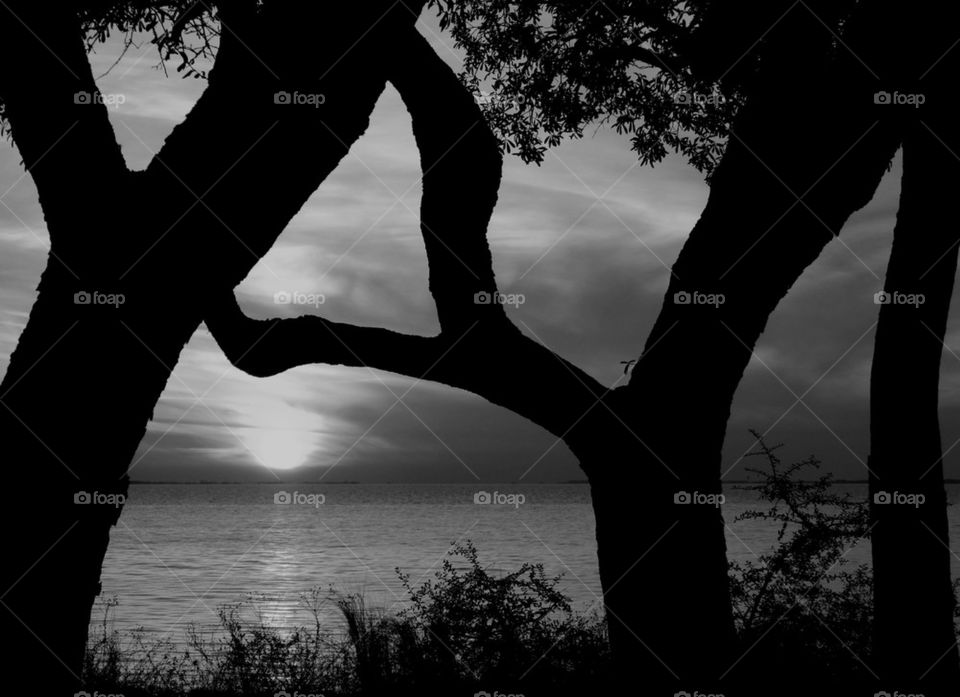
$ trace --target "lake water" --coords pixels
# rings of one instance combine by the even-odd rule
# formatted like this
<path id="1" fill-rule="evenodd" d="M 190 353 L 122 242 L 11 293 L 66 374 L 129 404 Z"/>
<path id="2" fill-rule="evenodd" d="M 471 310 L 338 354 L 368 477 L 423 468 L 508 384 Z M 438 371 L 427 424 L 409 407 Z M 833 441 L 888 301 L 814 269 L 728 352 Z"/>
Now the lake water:
<path id="1" fill-rule="evenodd" d="M 510 571 L 524 562 L 542 562 L 549 575 L 563 574 L 561 586 L 581 611 L 597 608 L 600 595 L 593 513 L 586 484 L 483 485 L 489 494 L 523 495 L 524 503 L 475 504 L 476 485 L 343 484 L 301 485 L 251 484 L 133 484 L 118 527 L 114 528 L 102 575 L 103 597 L 116 596 L 120 604 L 112 610 L 113 626 L 122 631 L 142 626 L 149 638 L 182 641 L 189 623 L 208 628 L 215 626 L 217 606 L 255 596 L 269 623 L 288 627 L 307 620 L 299 601 L 301 594 L 316 586 L 364 594 L 369 604 L 398 609 L 406 598 L 396 572 L 398 567 L 416 582 L 432 577 L 453 541 L 469 539 L 476 545 L 483 565 Z M 755 521 L 731 522 L 743 510 L 758 507 L 752 493 L 727 487 L 724 510 L 729 558 L 743 561 L 769 550 L 775 541 L 773 527 Z M 869 546 L 863 542 L 846 555 L 853 562 L 868 562 Z M 960 540 L 960 513 L 955 505 L 950 511 L 952 541 Z M 866 485 L 838 485 L 840 489 L 865 498 Z M 274 502 L 275 495 L 283 489 L 297 500 L 283 506 Z M 331 606 L 323 612 L 334 629 L 340 620 Z M 960 485 L 948 486 L 950 502 L 960 498 Z M 954 575 L 960 573 L 960 560 L 954 557 Z M 93 622 L 102 620 L 102 611 L 95 609 Z"/>

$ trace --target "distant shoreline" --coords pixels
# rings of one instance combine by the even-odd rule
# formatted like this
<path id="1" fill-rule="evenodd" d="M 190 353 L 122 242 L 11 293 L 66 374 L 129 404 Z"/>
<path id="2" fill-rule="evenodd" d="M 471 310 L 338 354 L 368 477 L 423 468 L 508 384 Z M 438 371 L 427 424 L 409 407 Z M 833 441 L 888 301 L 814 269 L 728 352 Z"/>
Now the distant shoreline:
<path id="1" fill-rule="evenodd" d="M 293 480 L 272 481 L 268 480 L 250 481 L 226 480 L 219 481 L 213 480 L 181 481 L 149 480 L 131 480 L 131 484 L 144 485 L 268 485 L 276 486 L 293 485 L 375 485 L 400 485 L 439 486 L 464 486 L 468 485 L 487 486 L 494 484 L 507 484 L 515 486 L 548 485 L 583 485 L 590 483 L 586 480 L 541 481 L 535 482 L 407 482 L 396 481 L 376 482 L 341 481 Z M 868 485 L 868 480 L 835 479 L 831 483 L 847 485 Z M 724 484 L 756 484 L 758 480 L 732 480 L 724 480 Z M 946 479 L 944 484 L 960 484 L 960 479 Z"/>
<path id="2" fill-rule="evenodd" d="M 222 485 L 230 484 L 253 485 L 271 485 L 275 486 L 284 485 L 310 484 L 317 485 L 321 484 L 332 485 L 393 485 L 442 486 L 488 486 L 496 484 L 508 484 L 517 486 L 532 485 L 588 484 L 587 480 L 513 482 L 413 482 L 391 481 L 377 482 L 306 480 L 258 480 L 254 481 L 226 480 L 169 481 L 165 480 L 131 480 L 130 484 L 163 485 Z"/>

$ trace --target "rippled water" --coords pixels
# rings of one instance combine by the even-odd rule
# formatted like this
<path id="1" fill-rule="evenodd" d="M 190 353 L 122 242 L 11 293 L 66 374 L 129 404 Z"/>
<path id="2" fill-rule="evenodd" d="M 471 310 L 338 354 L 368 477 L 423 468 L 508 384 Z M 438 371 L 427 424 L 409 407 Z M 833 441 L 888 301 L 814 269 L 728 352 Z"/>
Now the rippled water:
<path id="1" fill-rule="evenodd" d="M 256 594 L 269 622 L 288 627 L 306 619 L 298 600 L 302 593 L 317 586 L 364 594 L 369 604 L 398 607 L 406 598 L 396 572 L 397 566 L 416 581 L 431 577 L 453 541 L 469 539 L 477 546 L 482 564 L 510 570 L 527 561 L 541 562 L 551 575 L 563 574 L 562 588 L 582 611 L 594 607 L 600 594 L 593 516 L 587 485 L 485 485 L 489 494 L 523 494 L 523 504 L 475 505 L 476 485 L 341 484 L 285 486 L 288 495 L 297 492 L 298 502 L 278 506 L 273 500 L 280 487 L 274 484 L 207 484 L 185 485 L 133 484 L 118 527 L 114 529 L 102 576 L 104 597 L 116 596 L 120 603 L 112 612 L 115 629 L 125 630 L 143 625 L 149 637 L 181 640 L 190 622 L 206 628 L 216 623 L 216 607 Z M 755 521 L 731 523 L 738 513 L 756 505 L 751 493 L 727 488 L 725 512 L 729 558 L 744 561 L 771 548 L 775 530 Z M 960 515 L 955 506 L 950 509 L 952 540 L 960 539 Z M 869 561 L 868 545 L 861 544 L 846 555 L 853 561 Z M 865 497 L 865 485 L 844 485 L 840 488 Z M 960 485 L 949 486 L 951 502 L 960 496 Z M 326 609 L 332 627 L 337 624 L 336 613 Z M 960 573 L 960 561 L 954 558 L 954 574 Z"/>

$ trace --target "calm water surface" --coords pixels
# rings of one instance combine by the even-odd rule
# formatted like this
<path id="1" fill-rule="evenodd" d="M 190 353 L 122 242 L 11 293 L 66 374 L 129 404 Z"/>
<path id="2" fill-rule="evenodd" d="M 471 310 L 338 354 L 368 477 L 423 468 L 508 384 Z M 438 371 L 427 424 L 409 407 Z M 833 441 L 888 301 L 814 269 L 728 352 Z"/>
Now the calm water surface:
<path id="1" fill-rule="evenodd" d="M 218 606 L 254 596 L 269 622 L 288 627 L 308 620 L 299 601 L 303 593 L 316 587 L 363 593 L 369 603 L 397 609 L 406 598 L 395 569 L 410 574 L 414 583 L 431 577 L 453 542 L 470 539 L 479 551 L 482 564 L 497 569 L 512 570 L 524 562 L 541 562 L 550 575 L 563 575 L 561 586 L 581 611 L 595 608 L 600 594 L 593 515 L 586 484 L 484 485 L 483 491 L 524 496 L 523 505 L 474 503 L 477 485 L 339 484 L 278 485 L 274 484 L 133 484 L 119 524 L 114 530 L 103 570 L 103 597 L 116 596 L 120 604 L 112 610 L 113 626 L 122 631 L 142 626 L 149 637 L 181 641 L 187 626 L 214 627 Z M 774 541 L 774 529 L 757 521 L 732 522 L 738 513 L 757 505 L 752 494 L 727 487 L 724 510 L 729 558 L 745 561 L 770 549 Z M 960 512 L 954 505 L 950 510 L 952 540 L 960 540 Z M 868 562 L 869 548 L 863 543 L 846 555 L 854 562 Z M 273 500 L 281 489 L 299 500 L 282 506 Z M 865 485 L 838 485 L 841 489 L 865 498 Z M 337 614 L 329 606 L 323 611 L 332 628 L 338 625 Z M 960 498 L 960 485 L 952 485 L 947 489 L 951 503 Z M 960 573 L 960 560 L 954 558 L 954 575 Z M 95 610 L 93 621 L 102 620 L 102 611 Z"/>

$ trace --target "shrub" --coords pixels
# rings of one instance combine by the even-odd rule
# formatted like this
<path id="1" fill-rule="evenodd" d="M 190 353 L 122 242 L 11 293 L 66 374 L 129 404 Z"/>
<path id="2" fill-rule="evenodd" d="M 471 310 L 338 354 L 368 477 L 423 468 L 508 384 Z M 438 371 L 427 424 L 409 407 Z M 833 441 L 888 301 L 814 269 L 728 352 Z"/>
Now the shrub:
<path id="1" fill-rule="evenodd" d="M 469 541 L 452 546 L 435 577 L 415 587 L 408 575 L 396 570 L 409 596 L 409 605 L 393 615 L 367 606 L 362 596 L 317 588 L 300 598 L 312 618 L 312 625 L 285 632 L 269 624 L 254 598 L 218 607 L 218 630 L 203 632 L 193 625 L 188 631 L 188 647 L 177 650 L 168 641 L 149 645 L 142 629 L 132 633 L 133 643 L 124 645 L 118 632 L 110 630 L 110 614 L 117 600 L 104 602 L 101 632 L 89 643 L 84 676 L 88 687 L 131 695 L 274 695 L 278 692 L 352 696 L 396 693 L 449 694 L 453 690 L 537 694 L 546 688 L 557 694 L 595 689 L 605 680 L 609 660 L 604 623 L 598 615 L 581 616 L 572 611 L 569 599 L 558 589 L 559 577 L 548 578 L 540 564 L 522 564 L 518 570 L 499 575 L 481 565 L 476 548 Z M 323 626 L 323 604 L 333 602 L 346 625 L 341 633 L 328 632 Z"/>
<path id="2" fill-rule="evenodd" d="M 854 500 L 849 494 L 836 492 L 831 474 L 818 474 L 821 462 L 813 457 L 785 466 L 776 452 L 781 446 L 768 446 L 756 432 L 757 449 L 748 455 L 765 459 L 766 469 L 748 468 L 758 481 L 740 488 L 754 491 L 766 505 L 743 512 L 734 521 L 762 520 L 777 526 L 777 547 L 752 561 L 730 563 L 730 578 L 734 617 L 745 658 L 741 670 L 760 675 L 786 670 L 798 675 L 816 675 L 818 680 L 854 681 L 870 677 L 861 661 L 869 659 L 872 618 L 872 576 L 868 565 L 854 565 L 845 558 L 848 551 L 869 535 L 869 510 L 865 500 Z"/>
<path id="3" fill-rule="evenodd" d="M 219 630 L 205 633 L 192 626 L 185 650 L 165 641 L 149 643 L 142 628 L 131 633 L 128 644 L 109 625 L 116 598 L 103 602 L 103 620 L 89 644 L 83 673 L 90 688 L 127 695 L 274 695 L 278 692 L 351 696 L 398 694 L 442 695 L 486 693 L 551 694 L 614 694 L 605 624 L 598 614 L 577 614 L 559 587 L 560 577 L 547 577 L 541 564 L 526 564 L 502 574 L 482 565 L 475 545 L 468 541 L 452 546 L 433 578 L 416 584 L 398 568 L 397 572 L 410 602 L 395 614 L 367 606 L 362 595 L 315 589 L 300 598 L 313 621 L 288 633 L 268 624 L 254 599 L 219 607 Z M 755 480 L 742 488 L 756 493 L 760 503 L 735 518 L 771 524 L 776 531 L 776 547 L 751 561 L 730 563 L 730 582 L 733 611 L 742 658 L 731 677 L 748 676 L 755 682 L 841 684 L 867 680 L 872 620 L 872 579 L 869 565 L 849 563 L 845 554 L 870 533 L 868 503 L 836 491 L 832 475 L 819 473 L 820 463 L 814 456 L 787 466 L 756 432 L 757 447 L 749 456 L 763 460 L 763 466 L 747 468 Z M 339 633 L 323 626 L 323 606 L 333 602 L 345 624 Z"/>
<path id="4" fill-rule="evenodd" d="M 608 659 L 604 624 L 598 616 L 579 616 L 573 612 L 569 600 L 558 588 L 560 577 L 546 577 L 542 564 L 523 563 L 517 570 L 501 575 L 493 574 L 481 565 L 476 548 L 468 541 L 452 548 L 435 577 L 414 588 L 408 575 L 398 572 L 411 600 L 410 606 L 399 612 L 400 621 L 413 632 L 416 639 L 415 649 L 421 657 L 418 666 L 451 685 L 487 685 L 500 690 L 523 692 L 519 685 L 545 687 L 570 685 L 570 681 L 589 683 L 603 676 Z M 454 564 L 458 556 L 464 564 Z"/>

